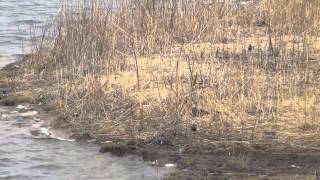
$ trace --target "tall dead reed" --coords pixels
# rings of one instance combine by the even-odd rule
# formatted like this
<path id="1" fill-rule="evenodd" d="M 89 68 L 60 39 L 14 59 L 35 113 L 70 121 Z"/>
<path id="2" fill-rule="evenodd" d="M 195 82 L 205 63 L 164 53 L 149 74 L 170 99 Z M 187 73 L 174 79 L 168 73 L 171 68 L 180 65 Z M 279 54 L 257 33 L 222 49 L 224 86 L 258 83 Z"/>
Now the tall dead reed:
<path id="1" fill-rule="evenodd" d="M 297 0 L 287 1 L 283 0 L 234 2 L 230 1 L 200 1 L 168 0 L 164 1 L 144 0 L 109 1 L 91 1 L 84 3 L 67 3 L 62 6 L 60 12 L 43 31 L 44 37 L 41 41 L 35 41 L 33 48 L 34 56 L 28 62 L 27 73 L 55 82 L 55 86 L 51 93 L 56 97 L 55 101 L 69 116 L 73 125 L 85 131 L 98 131 L 102 133 L 125 135 L 139 139 L 162 138 L 178 134 L 188 134 L 192 131 L 199 131 L 209 139 L 255 140 L 267 137 L 268 133 L 275 134 L 276 138 L 283 138 L 282 134 L 301 127 L 312 128 L 314 124 L 318 124 L 320 96 L 319 85 L 319 64 L 314 55 L 319 54 L 320 6 L 319 1 L 315 0 L 304 2 Z M 125 82 L 135 82 L 131 87 Z"/>

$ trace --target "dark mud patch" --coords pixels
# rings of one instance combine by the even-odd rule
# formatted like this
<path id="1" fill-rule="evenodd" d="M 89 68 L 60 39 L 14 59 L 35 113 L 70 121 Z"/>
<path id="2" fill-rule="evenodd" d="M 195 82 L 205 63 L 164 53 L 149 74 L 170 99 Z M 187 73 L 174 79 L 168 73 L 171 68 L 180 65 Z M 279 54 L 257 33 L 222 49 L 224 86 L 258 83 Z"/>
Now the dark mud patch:
<path id="1" fill-rule="evenodd" d="M 312 153 L 287 153 L 285 152 L 281 153 L 249 152 L 240 152 L 242 151 L 230 152 L 227 151 L 223 154 L 208 153 L 204 154 L 180 154 L 175 162 L 178 166 L 179 170 L 172 174 L 168 179 L 235 179 L 289 179 L 294 177 L 298 179 L 314 179 L 315 173 L 319 168 L 320 162 L 319 163 L 320 156 L 320 152 Z"/>

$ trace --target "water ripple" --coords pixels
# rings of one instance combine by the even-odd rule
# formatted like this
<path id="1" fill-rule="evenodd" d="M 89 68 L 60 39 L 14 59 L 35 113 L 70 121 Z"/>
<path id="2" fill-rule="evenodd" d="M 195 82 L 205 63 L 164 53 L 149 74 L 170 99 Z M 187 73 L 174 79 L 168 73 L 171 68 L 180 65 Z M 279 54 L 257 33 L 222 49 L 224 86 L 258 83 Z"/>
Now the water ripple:
<path id="1" fill-rule="evenodd" d="M 18 163 L 14 160 L 16 159 L 8 158 L 0 158 L 0 167 L 6 167 L 11 166 L 16 164 Z"/>
<path id="2" fill-rule="evenodd" d="M 40 164 L 42 165 L 38 165 L 32 166 L 26 169 L 28 170 L 32 170 L 36 169 L 39 170 L 43 169 L 47 171 L 58 170 L 64 168 L 58 165 L 50 164 Z"/>

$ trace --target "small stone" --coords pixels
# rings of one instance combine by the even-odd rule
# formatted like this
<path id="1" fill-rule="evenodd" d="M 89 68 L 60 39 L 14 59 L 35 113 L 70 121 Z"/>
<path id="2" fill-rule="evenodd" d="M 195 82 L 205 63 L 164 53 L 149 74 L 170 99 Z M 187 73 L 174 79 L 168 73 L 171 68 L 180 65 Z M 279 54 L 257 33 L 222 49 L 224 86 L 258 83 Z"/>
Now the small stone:
<path id="1" fill-rule="evenodd" d="M 128 154 L 128 153 L 131 149 L 127 146 L 123 144 L 107 143 L 109 144 L 105 144 L 101 145 L 99 152 L 102 153 L 110 153 L 117 156 L 123 156 L 127 154 Z"/>
<path id="2" fill-rule="evenodd" d="M 72 139 L 75 139 L 77 141 L 88 141 L 94 139 L 89 133 L 83 133 L 81 134 L 73 134 L 69 137 Z"/>
<path id="3" fill-rule="evenodd" d="M 31 130 L 30 133 L 34 136 L 38 136 L 43 133 L 38 129 L 35 130 Z"/>
<path id="4" fill-rule="evenodd" d="M 221 154 L 225 153 L 225 149 L 221 148 L 218 148 L 214 150 L 214 153 L 217 154 Z"/>
<path id="5" fill-rule="evenodd" d="M 129 140 L 126 142 L 126 145 L 130 146 L 134 146 L 138 143 L 133 139 Z"/>
<path id="6" fill-rule="evenodd" d="M 10 96 L 5 98 L 0 101 L 0 105 L 9 106 L 13 106 L 17 104 L 26 103 L 33 103 L 33 98 L 29 96 Z"/>

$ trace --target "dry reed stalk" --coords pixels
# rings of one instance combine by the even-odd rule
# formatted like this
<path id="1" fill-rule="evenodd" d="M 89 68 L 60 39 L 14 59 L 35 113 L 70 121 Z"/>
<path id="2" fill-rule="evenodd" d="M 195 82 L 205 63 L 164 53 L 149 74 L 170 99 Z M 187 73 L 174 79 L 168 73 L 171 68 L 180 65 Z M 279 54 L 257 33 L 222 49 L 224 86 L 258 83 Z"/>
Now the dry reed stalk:
<path id="1" fill-rule="evenodd" d="M 145 139 L 162 136 L 170 134 L 190 133 L 190 126 L 194 125 L 210 139 L 245 139 L 258 140 L 264 137 L 264 133 L 270 131 L 289 131 L 291 127 L 296 128 L 300 126 L 303 118 L 303 124 L 313 123 L 320 111 L 314 107 L 318 106 L 320 93 L 317 82 L 319 77 L 319 63 L 310 59 L 320 48 L 312 45 L 319 37 L 320 1 L 314 0 L 303 3 L 297 0 L 287 1 L 283 0 L 255 1 L 251 4 L 236 4 L 229 1 L 174 1 L 135 0 L 111 1 L 91 1 L 85 4 L 64 4 L 61 12 L 43 32 L 42 38 L 33 44 L 34 57 L 28 62 L 26 73 L 55 82 L 56 103 L 73 119 L 71 123 L 76 127 L 93 129 L 125 135 L 130 130 L 130 137 Z M 247 48 L 252 45 L 255 49 Z"/>

